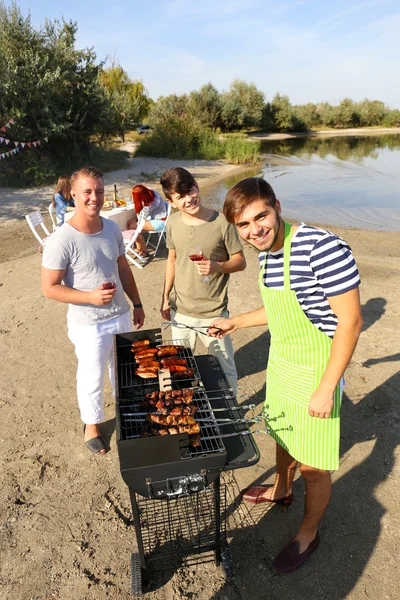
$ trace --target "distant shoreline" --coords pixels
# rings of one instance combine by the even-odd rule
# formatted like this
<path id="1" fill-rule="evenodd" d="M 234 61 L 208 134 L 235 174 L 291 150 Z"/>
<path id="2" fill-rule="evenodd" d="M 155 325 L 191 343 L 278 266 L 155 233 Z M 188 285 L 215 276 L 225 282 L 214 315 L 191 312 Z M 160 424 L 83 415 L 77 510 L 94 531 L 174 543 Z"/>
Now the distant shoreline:
<path id="1" fill-rule="evenodd" d="M 292 133 L 263 133 L 249 134 L 247 138 L 259 141 L 268 140 L 275 140 L 290 139 L 308 137 L 338 137 L 343 136 L 343 137 L 376 135 L 395 134 L 400 134 L 400 127 L 394 128 L 354 128 L 335 130 L 327 130 Z"/>

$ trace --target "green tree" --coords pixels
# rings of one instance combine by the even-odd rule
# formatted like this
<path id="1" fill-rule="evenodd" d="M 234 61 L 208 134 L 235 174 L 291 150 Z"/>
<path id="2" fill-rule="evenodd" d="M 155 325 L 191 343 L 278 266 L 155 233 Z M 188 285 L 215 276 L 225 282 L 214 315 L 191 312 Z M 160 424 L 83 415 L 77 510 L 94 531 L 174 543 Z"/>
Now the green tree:
<path id="1" fill-rule="evenodd" d="M 30 16 L 24 17 L 14 1 L 9 8 L 0 0 L 0 114 L 8 118 L 14 118 L 16 123 L 13 133 L 18 139 L 33 140 L 49 136 L 52 147 L 56 146 L 60 152 L 68 147 L 71 153 L 71 143 L 75 147 L 88 143 L 91 135 L 98 131 L 106 106 L 106 102 L 99 83 L 99 72 L 102 64 L 95 64 L 96 56 L 91 49 L 75 50 L 75 40 L 77 25 L 71 21 L 47 21 L 39 31 L 32 27 Z"/>
<path id="2" fill-rule="evenodd" d="M 336 125 L 340 127 L 346 128 L 357 127 L 360 121 L 356 106 L 353 101 L 349 98 L 344 98 L 341 102 L 338 108 L 337 113 L 337 118 Z"/>
<path id="3" fill-rule="evenodd" d="M 209 83 L 201 87 L 199 91 L 194 91 L 190 93 L 188 103 L 188 111 L 191 116 L 202 124 L 215 130 L 220 121 L 222 106 L 220 95 L 216 88 L 210 83 Z"/>
<path id="4" fill-rule="evenodd" d="M 272 100 L 272 109 L 274 116 L 275 126 L 278 131 L 289 131 L 293 130 L 294 124 L 293 113 L 289 98 L 287 95 L 280 95 L 278 92 Z"/>
<path id="5" fill-rule="evenodd" d="M 386 115 L 383 122 L 383 125 L 387 127 L 400 127 L 400 111 L 396 109 L 389 111 Z"/>
<path id="6" fill-rule="evenodd" d="M 385 116 L 385 107 L 384 103 L 376 100 L 372 101 L 365 99 L 357 105 L 357 111 L 359 115 L 359 122 L 360 126 L 377 126 L 381 125 Z"/>
<path id="7" fill-rule="evenodd" d="M 102 71 L 100 77 L 109 105 L 107 115 L 107 121 L 103 125 L 103 133 L 111 133 L 118 132 L 124 142 L 125 131 L 130 130 L 141 122 L 148 115 L 150 104 L 147 91 L 141 81 L 135 81 L 130 79 L 127 74 L 120 65 L 113 64 L 111 67 Z"/>
<path id="8" fill-rule="evenodd" d="M 231 131 L 235 129 L 239 129 L 253 127 L 260 127 L 262 120 L 262 114 L 264 103 L 264 94 L 256 88 L 254 83 L 249 84 L 238 79 L 233 81 L 228 92 L 222 93 L 221 98 L 222 108 L 220 125 L 222 130 L 227 131 Z"/>
<path id="9" fill-rule="evenodd" d="M 179 96 L 175 94 L 165 97 L 159 97 L 156 103 L 153 104 L 150 110 L 149 117 L 148 119 L 151 125 L 156 128 L 162 126 L 166 123 L 181 119 L 186 119 L 189 111 L 189 100 L 187 95 L 183 95 Z"/>
<path id="10" fill-rule="evenodd" d="M 328 103 L 320 103 L 317 107 L 317 113 L 319 116 L 322 125 L 326 127 L 332 127 L 332 128 L 336 126 L 337 118 L 337 109 L 333 106 Z"/>

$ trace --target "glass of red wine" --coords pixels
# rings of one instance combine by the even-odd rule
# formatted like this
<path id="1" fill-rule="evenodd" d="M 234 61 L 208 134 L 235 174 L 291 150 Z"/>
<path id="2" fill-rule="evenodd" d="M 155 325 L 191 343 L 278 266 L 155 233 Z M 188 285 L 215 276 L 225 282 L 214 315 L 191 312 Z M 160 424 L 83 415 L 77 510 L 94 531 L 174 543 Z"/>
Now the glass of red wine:
<path id="1" fill-rule="evenodd" d="M 102 288 L 105 290 L 109 290 L 117 288 L 116 287 L 116 278 L 115 274 L 111 273 L 112 274 L 108 275 L 107 280 L 102 284 Z M 114 300 L 110 301 L 113 302 L 113 301 Z"/>
<path id="2" fill-rule="evenodd" d="M 188 253 L 189 257 L 193 262 L 197 262 L 203 260 L 203 252 L 200 246 L 200 245 L 197 244 L 192 246 L 188 249 Z M 204 275 L 200 278 L 200 282 L 202 282 L 206 283 L 210 281 L 212 276 Z"/>

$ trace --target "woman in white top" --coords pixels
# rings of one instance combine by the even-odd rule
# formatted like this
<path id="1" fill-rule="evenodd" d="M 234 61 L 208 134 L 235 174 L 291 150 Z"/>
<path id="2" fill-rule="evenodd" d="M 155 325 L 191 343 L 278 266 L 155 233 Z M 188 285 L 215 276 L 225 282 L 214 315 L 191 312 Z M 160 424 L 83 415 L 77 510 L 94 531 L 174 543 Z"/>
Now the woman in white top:
<path id="1" fill-rule="evenodd" d="M 143 231 L 162 231 L 166 219 L 168 215 L 168 204 L 157 191 L 142 185 L 135 185 L 132 190 L 132 196 L 134 203 L 136 213 L 136 217 L 127 222 L 128 229 L 136 230 L 139 215 L 144 207 L 149 207 L 149 215 L 143 227 Z M 135 246 L 142 256 L 150 256 L 143 236 L 139 235 Z"/>

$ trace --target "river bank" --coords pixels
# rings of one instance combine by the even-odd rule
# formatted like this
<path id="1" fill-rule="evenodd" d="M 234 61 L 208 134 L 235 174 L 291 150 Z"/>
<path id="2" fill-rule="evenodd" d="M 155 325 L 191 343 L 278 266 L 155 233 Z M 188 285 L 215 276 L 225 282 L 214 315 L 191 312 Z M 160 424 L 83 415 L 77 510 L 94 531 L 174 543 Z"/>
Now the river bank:
<path id="1" fill-rule="evenodd" d="M 400 134 L 400 127 L 394 128 L 359 128 L 337 129 L 333 129 L 293 133 L 259 133 L 249 134 L 249 139 L 253 139 L 258 141 L 273 140 L 277 140 L 310 137 L 338 137 L 342 136 L 346 137 L 355 136 L 372 136 L 390 134 Z"/>

